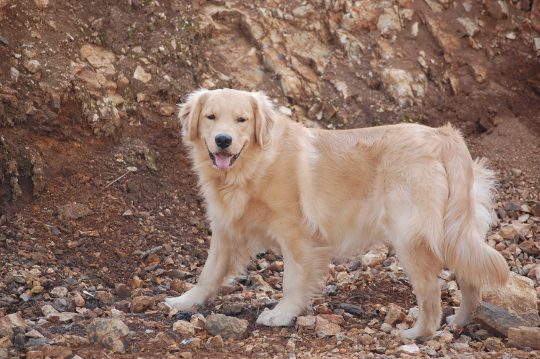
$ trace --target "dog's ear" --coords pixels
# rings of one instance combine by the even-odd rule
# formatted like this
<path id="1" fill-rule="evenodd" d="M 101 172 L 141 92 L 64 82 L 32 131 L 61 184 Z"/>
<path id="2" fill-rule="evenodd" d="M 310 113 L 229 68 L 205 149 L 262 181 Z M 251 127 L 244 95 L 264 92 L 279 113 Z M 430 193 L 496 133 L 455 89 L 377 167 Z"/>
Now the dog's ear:
<path id="1" fill-rule="evenodd" d="M 209 91 L 204 89 L 189 94 L 185 103 L 180 105 L 180 110 L 178 116 L 182 125 L 183 134 L 185 139 L 192 141 L 196 140 L 198 136 L 198 124 L 201 111 L 204 104 L 208 97 Z"/>
<path id="2" fill-rule="evenodd" d="M 255 130 L 256 142 L 264 149 L 266 149 L 271 141 L 271 130 L 274 124 L 277 120 L 277 115 L 273 108 L 273 106 L 268 97 L 262 92 L 253 93 L 252 103 L 255 120 Z"/>

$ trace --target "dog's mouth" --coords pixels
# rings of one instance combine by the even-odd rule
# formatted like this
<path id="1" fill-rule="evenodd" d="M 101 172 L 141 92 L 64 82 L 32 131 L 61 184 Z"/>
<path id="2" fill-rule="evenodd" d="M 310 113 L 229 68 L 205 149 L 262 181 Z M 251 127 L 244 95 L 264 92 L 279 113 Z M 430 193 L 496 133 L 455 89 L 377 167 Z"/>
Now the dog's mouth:
<path id="1" fill-rule="evenodd" d="M 224 152 L 221 152 L 213 153 L 208 150 L 208 152 L 209 156 L 212 161 L 214 166 L 221 170 L 227 170 L 232 167 L 234 163 L 238 158 L 242 152 L 243 148 L 236 155 L 232 155 L 228 153 Z"/>

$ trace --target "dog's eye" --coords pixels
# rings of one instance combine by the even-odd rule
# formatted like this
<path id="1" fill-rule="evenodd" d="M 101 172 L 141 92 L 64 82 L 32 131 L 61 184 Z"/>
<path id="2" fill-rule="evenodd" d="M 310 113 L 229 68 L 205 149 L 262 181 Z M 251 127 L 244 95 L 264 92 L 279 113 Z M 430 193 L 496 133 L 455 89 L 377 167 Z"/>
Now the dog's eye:
<path id="1" fill-rule="evenodd" d="M 211 120 L 215 120 L 216 119 L 215 115 L 211 114 L 213 115 L 210 115 L 206 116 L 207 118 Z"/>
<path id="2" fill-rule="evenodd" d="M 248 121 L 244 118 L 238 118 L 237 122 L 240 123 L 241 123 Z"/>

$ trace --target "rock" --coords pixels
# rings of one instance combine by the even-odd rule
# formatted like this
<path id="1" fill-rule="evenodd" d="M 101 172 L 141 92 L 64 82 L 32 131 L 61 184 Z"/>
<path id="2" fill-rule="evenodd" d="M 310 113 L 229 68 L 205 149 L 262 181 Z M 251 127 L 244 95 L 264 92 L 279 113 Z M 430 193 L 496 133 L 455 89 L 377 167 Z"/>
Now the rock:
<path id="1" fill-rule="evenodd" d="M 41 65 L 39 61 L 35 60 L 30 60 L 25 63 L 24 66 L 29 72 L 33 74 L 37 72 L 41 69 Z"/>
<path id="2" fill-rule="evenodd" d="M 48 7 L 49 5 L 49 0 L 34 0 L 36 5 L 38 9 L 42 10 Z"/>
<path id="3" fill-rule="evenodd" d="M 152 78 L 151 74 L 146 72 L 141 66 L 137 66 L 137 67 L 133 75 L 133 78 L 140 81 L 144 83 L 148 83 L 151 79 Z"/>
<path id="4" fill-rule="evenodd" d="M 432 0 L 425 0 L 425 1 L 433 12 L 435 13 L 439 13 L 443 12 L 444 8 L 441 4 L 436 1 Z"/>
<path id="5" fill-rule="evenodd" d="M 174 331 L 181 334 L 195 335 L 195 329 L 192 323 L 189 322 L 184 320 L 180 320 L 173 323 L 173 331 Z"/>
<path id="6" fill-rule="evenodd" d="M 73 303 L 70 299 L 66 298 L 56 298 L 53 303 L 53 308 L 60 312 L 65 312 L 72 311 L 74 307 Z"/>
<path id="7" fill-rule="evenodd" d="M 209 350 L 218 350 L 224 347 L 224 343 L 223 339 L 220 335 L 216 335 L 218 336 L 211 337 L 207 340 L 206 347 Z"/>
<path id="8" fill-rule="evenodd" d="M 213 314 L 208 316 L 206 321 L 205 328 L 210 334 L 215 336 L 220 335 L 225 338 L 241 338 L 245 337 L 247 329 L 248 324 L 248 320 L 239 319 L 234 317 L 230 317 L 220 314 Z"/>
<path id="9" fill-rule="evenodd" d="M 126 284 L 122 283 L 119 283 L 115 285 L 115 289 L 116 295 L 118 295 L 120 297 L 127 297 L 131 296 L 131 290 Z"/>
<path id="10" fill-rule="evenodd" d="M 411 355 L 419 353 L 420 349 L 416 344 L 405 344 L 407 345 L 402 345 L 397 348 L 398 352 Z"/>
<path id="11" fill-rule="evenodd" d="M 480 304 L 472 314 L 472 320 L 477 323 L 490 332 L 500 336 L 508 337 L 508 329 L 523 326 L 531 326 L 531 322 L 523 318 L 511 314 L 496 305 L 485 302 L 481 302 Z"/>
<path id="12" fill-rule="evenodd" d="M 393 8 L 385 8 L 382 15 L 379 18 L 377 22 L 377 28 L 381 33 L 381 35 L 393 34 L 401 31 L 401 23 L 398 15 Z"/>
<path id="13" fill-rule="evenodd" d="M 57 207 L 58 214 L 58 218 L 63 221 L 73 220 L 85 217 L 95 213 L 87 206 L 83 204 L 77 203 L 71 203 L 61 206 Z"/>
<path id="14" fill-rule="evenodd" d="M 464 28 L 467 34 L 471 37 L 472 37 L 477 34 L 480 30 L 480 29 L 476 23 L 476 22 L 468 18 L 464 17 L 459 17 L 457 20 Z"/>
<path id="15" fill-rule="evenodd" d="M 260 285 L 259 289 L 265 292 L 274 292 L 274 289 L 264 280 L 260 274 L 256 274 L 251 277 L 253 285 L 254 284 L 258 284 Z"/>
<path id="16" fill-rule="evenodd" d="M 190 322 L 196 330 L 204 330 L 205 328 L 206 323 L 206 319 L 202 314 L 198 313 L 195 314 L 191 316 Z"/>
<path id="17" fill-rule="evenodd" d="M 504 289 L 494 290 L 484 289 L 482 297 L 484 301 L 498 306 L 513 315 L 519 316 L 527 321 L 529 326 L 536 326 L 540 325 L 540 318 L 538 314 L 537 299 L 537 295 L 533 285 L 533 281 L 529 278 L 511 272 L 509 281 Z"/>
<path id="18" fill-rule="evenodd" d="M 39 347 L 41 352 L 43 353 L 44 357 L 55 358 L 64 358 L 68 357 L 72 355 L 72 349 L 67 347 L 60 346 L 54 345 L 43 345 Z"/>
<path id="19" fill-rule="evenodd" d="M 51 314 L 58 314 L 59 312 L 51 305 L 44 305 L 41 309 L 43 315 L 47 317 L 48 316 Z"/>
<path id="20" fill-rule="evenodd" d="M 122 301 L 115 302 L 113 306 L 114 306 L 114 308 L 123 312 L 126 313 L 130 311 L 131 303 L 130 301 L 126 300 L 120 300 Z"/>
<path id="21" fill-rule="evenodd" d="M 15 82 L 17 82 L 20 76 L 20 73 L 16 68 L 12 67 L 10 69 L 10 73 L 11 79 Z"/>
<path id="22" fill-rule="evenodd" d="M 98 74 L 101 74 L 102 76 L 109 77 L 116 74 L 116 71 L 113 64 L 115 60 L 115 55 L 110 51 L 94 45 L 86 44 L 81 47 L 80 52 L 81 56 L 85 59 L 97 70 Z M 103 85 L 105 83 L 104 79 L 100 81 Z"/>
<path id="23" fill-rule="evenodd" d="M 405 313 L 401 307 L 393 303 L 391 303 L 387 305 L 386 310 L 386 316 L 384 322 L 389 324 L 393 326 L 397 324 L 398 323 L 402 322 L 405 317 Z"/>
<path id="24" fill-rule="evenodd" d="M 319 315 L 316 318 L 315 332 L 321 337 L 334 336 L 342 331 L 340 326 L 337 324 Z"/>
<path id="25" fill-rule="evenodd" d="M 105 305 L 110 305 L 114 303 L 114 297 L 110 292 L 104 291 L 97 291 L 96 294 L 97 297 L 100 302 Z"/>
<path id="26" fill-rule="evenodd" d="M 493 352 L 497 352 L 504 349 L 505 347 L 504 343 L 498 338 L 492 337 L 490 337 L 485 339 L 483 343 L 486 349 Z"/>
<path id="27" fill-rule="evenodd" d="M 344 310 L 349 313 L 356 315 L 360 317 L 364 314 L 364 312 L 362 308 L 358 306 L 346 303 L 340 303 L 338 307 Z"/>
<path id="28" fill-rule="evenodd" d="M 440 17 L 430 16 L 424 14 L 424 17 L 427 23 L 428 27 L 432 34 L 439 44 L 445 53 L 451 57 L 461 47 L 459 39 L 445 30 L 447 26 L 447 22 L 443 21 Z"/>
<path id="29" fill-rule="evenodd" d="M 480 84 L 484 83 L 487 78 L 487 69 L 483 64 L 477 63 L 469 63 L 469 66 L 474 76 L 474 79 Z"/>
<path id="30" fill-rule="evenodd" d="M 12 341 L 15 335 L 13 330 L 11 327 L 11 326 L 0 323 L 0 338 L 8 337 Z"/>
<path id="31" fill-rule="evenodd" d="M 442 343 L 448 344 L 452 342 L 454 339 L 454 337 L 452 333 L 447 332 L 443 332 L 439 337 L 439 342 Z"/>
<path id="32" fill-rule="evenodd" d="M 508 18 L 509 14 L 508 6 L 506 2 L 506 0 L 487 0 L 483 2 L 485 7 L 489 14 L 497 20 L 503 20 L 507 18 Z"/>
<path id="33" fill-rule="evenodd" d="M 317 319 L 317 317 L 312 315 L 307 315 L 309 316 L 301 316 L 296 318 L 295 325 L 296 329 L 298 329 L 302 328 L 308 330 L 313 330 L 315 327 Z"/>
<path id="34" fill-rule="evenodd" d="M 52 289 L 49 294 L 54 298 L 61 298 L 66 297 L 68 293 L 68 289 L 65 287 L 56 287 Z"/>
<path id="35" fill-rule="evenodd" d="M 133 298 L 131 305 L 131 312 L 134 313 L 139 313 L 143 312 L 151 307 L 155 305 L 155 299 L 151 297 L 145 296 L 139 296 L 141 297 L 137 297 Z"/>
<path id="36" fill-rule="evenodd" d="M 377 43 L 377 52 L 380 58 L 386 60 L 394 58 L 395 54 L 395 50 L 394 49 L 389 42 L 381 40 L 380 39 Z"/>
<path id="37" fill-rule="evenodd" d="M 517 328 L 510 328 L 508 331 L 508 343 L 513 346 L 520 347 L 528 347 L 534 350 L 540 350 L 540 327 L 529 327 L 521 326 Z"/>
<path id="38" fill-rule="evenodd" d="M 69 298 L 73 303 L 76 307 L 81 307 L 85 305 L 85 301 L 81 294 L 78 292 L 73 292 L 73 293 L 69 295 Z"/>
<path id="39" fill-rule="evenodd" d="M 391 68 L 386 68 L 381 74 L 381 79 L 384 91 L 390 97 L 402 108 L 406 108 L 412 106 L 414 103 L 414 94 L 411 85 L 413 82 L 412 76 L 404 70 Z M 361 256 L 362 263 L 367 266 L 373 265 L 371 259 L 373 255 L 369 253 Z"/>
<path id="40" fill-rule="evenodd" d="M 13 342 L 11 341 L 9 337 L 3 337 L 5 338 L 0 338 L 0 349 L 7 348 L 13 346 Z"/>
<path id="41" fill-rule="evenodd" d="M 24 331 L 26 330 L 28 326 L 22 317 L 18 314 L 14 313 L 15 314 L 10 314 L 0 318 L 0 334 L 4 331 L 8 333 L 9 333 L 9 329 L 6 328 L 14 329 L 12 328 L 18 328 Z"/>
<path id="42" fill-rule="evenodd" d="M 93 319 L 88 328 L 88 337 L 92 343 L 97 343 L 116 353 L 125 353 L 125 344 L 130 332 L 129 328 L 120 319 Z"/>

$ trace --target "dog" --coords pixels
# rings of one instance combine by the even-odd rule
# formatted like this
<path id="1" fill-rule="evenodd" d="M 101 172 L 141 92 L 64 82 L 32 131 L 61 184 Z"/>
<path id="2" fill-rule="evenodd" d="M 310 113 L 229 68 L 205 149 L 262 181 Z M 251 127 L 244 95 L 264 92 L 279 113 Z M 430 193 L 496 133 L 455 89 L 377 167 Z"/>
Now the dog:
<path id="1" fill-rule="evenodd" d="M 392 247 L 410 280 L 419 306 L 419 316 L 413 328 L 403 331 L 403 337 L 424 340 L 432 337 L 440 324 L 442 316 L 438 275 L 443 268 L 449 268 L 456 276 L 462 292 L 461 307 L 447 322 L 463 327 L 471 322 L 471 313 L 480 301 L 482 286 L 498 287 L 508 282 L 509 270 L 505 259 L 484 241 L 491 223 L 492 193 L 494 185 L 493 173 L 486 168 L 484 160 L 473 160 L 460 133 L 449 125 L 437 129 L 415 124 L 403 124 L 337 131 L 309 129 L 276 112 L 264 93 L 223 89 L 210 91 L 203 89 L 189 95 L 179 112 L 184 141 L 188 147 L 206 204 L 212 232 L 210 251 L 197 285 L 179 297 L 165 299 L 168 305 L 182 310 L 203 303 L 216 294 L 225 279 L 242 271 L 254 255 L 270 248 L 280 248 L 284 261 L 283 298 L 274 309 L 262 311 L 256 322 L 268 326 L 288 326 L 311 305 L 310 300 L 320 292 L 323 278 L 332 259 L 343 259 L 366 251 L 373 243 L 382 242 Z"/>

